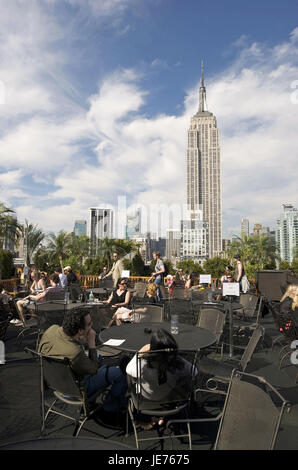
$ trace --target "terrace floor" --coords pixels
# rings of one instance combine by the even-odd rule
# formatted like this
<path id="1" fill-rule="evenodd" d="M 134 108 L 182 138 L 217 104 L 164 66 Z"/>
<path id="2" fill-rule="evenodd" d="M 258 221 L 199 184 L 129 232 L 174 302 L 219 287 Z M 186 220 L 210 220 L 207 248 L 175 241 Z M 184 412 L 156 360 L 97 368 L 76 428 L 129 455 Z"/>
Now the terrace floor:
<path id="1" fill-rule="evenodd" d="M 36 439 L 40 436 L 40 423 L 39 364 L 24 351 L 24 346 L 35 347 L 35 337 L 26 337 L 19 347 L 16 340 L 19 329 L 11 323 L 9 327 L 5 342 L 6 350 L 6 364 L 0 366 L 0 445 L 21 441 Z M 280 450 L 298 450 L 298 385 L 295 380 L 298 369 L 288 361 L 279 370 L 279 347 L 271 348 L 272 337 L 277 336 L 277 331 L 272 319 L 268 313 L 260 320 L 266 331 L 262 348 L 257 348 L 246 371 L 263 377 L 281 393 L 292 405 L 290 413 L 285 412 L 277 439 L 275 449 Z M 99 437 L 125 445 L 135 450 L 135 443 L 133 433 L 128 436 L 123 433 L 103 427 L 93 420 L 89 420 L 87 425 L 80 433 L 80 437 Z M 216 425 L 193 428 L 193 450 L 209 450 L 216 434 Z M 60 417 L 49 420 L 48 433 L 49 437 L 72 437 L 73 426 Z M 174 450 L 188 450 L 187 442 L 176 439 L 173 445 Z M 160 449 L 158 442 L 142 445 L 142 449 Z M 165 449 L 171 449 L 171 440 L 166 440 Z M 184 313 L 183 322 L 187 317 L 187 313 Z M 87 431 L 87 427 L 91 432 Z"/>

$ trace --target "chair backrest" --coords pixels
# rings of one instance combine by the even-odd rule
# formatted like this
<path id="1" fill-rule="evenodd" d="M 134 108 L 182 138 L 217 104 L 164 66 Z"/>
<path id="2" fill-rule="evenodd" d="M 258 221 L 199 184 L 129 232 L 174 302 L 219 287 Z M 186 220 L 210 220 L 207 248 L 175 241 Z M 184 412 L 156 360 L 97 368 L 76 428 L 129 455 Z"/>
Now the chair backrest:
<path id="1" fill-rule="evenodd" d="M 239 363 L 239 367 L 240 366 L 242 371 L 245 371 L 246 368 L 248 363 L 249 363 L 258 343 L 261 337 L 263 337 L 265 332 L 264 328 L 262 326 L 258 325 L 254 330 L 247 345 Z"/>
<path id="2" fill-rule="evenodd" d="M 52 288 L 54 289 L 49 289 L 46 293 L 44 300 L 44 301 L 59 300 L 64 300 L 65 296 L 65 291 L 67 291 L 63 288 Z"/>
<path id="3" fill-rule="evenodd" d="M 180 300 L 191 300 L 191 290 L 187 290 L 183 287 L 174 287 L 173 291 L 171 295 L 171 299 Z"/>
<path id="4" fill-rule="evenodd" d="M 70 397 L 82 398 L 82 394 L 79 381 L 76 377 L 70 366 L 69 360 L 65 358 L 60 359 L 40 354 L 41 363 L 42 375 L 46 384 L 52 391 L 56 391 Z"/>
<path id="5" fill-rule="evenodd" d="M 151 351 L 144 353 L 137 353 L 136 358 L 136 376 L 131 388 L 132 398 L 137 411 L 146 409 L 159 408 L 165 406 L 175 406 L 175 404 L 189 401 L 194 388 L 194 378 L 198 372 L 196 368 L 197 355 L 197 351 L 172 350 L 168 350 Z"/>
<path id="6" fill-rule="evenodd" d="M 217 339 L 216 342 L 218 342 L 222 334 L 224 325 L 225 323 L 226 317 L 225 313 L 218 309 L 214 308 L 202 308 L 199 314 L 196 326 L 206 329 L 214 333 Z"/>
<path id="7" fill-rule="evenodd" d="M 144 298 L 146 293 L 147 287 L 147 285 L 145 283 L 141 282 L 137 282 L 136 284 L 135 282 L 134 289 L 136 292 L 135 291 L 135 296 L 138 298 Z"/>
<path id="8" fill-rule="evenodd" d="M 65 304 L 61 302 L 55 302 L 46 302 L 40 303 L 36 302 L 35 306 L 35 310 L 36 316 L 38 320 L 38 326 L 40 331 L 44 331 L 54 324 L 62 325 L 63 320 L 65 313 Z"/>
<path id="9" fill-rule="evenodd" d="M 243 306 L 245 315 L 251 317 L 253 316 L 256 310 L 257 304 L 258 304 L 259 296 L 251 293 L 242 293 L 241 292 L 239 301 L 242 306 Z"/>
<path id="10" fill-rule="evenodd" d="M 0 340 L 3 340 L 5 337 L 7 332 L 8 326 L 9 326 L 11 317 L 8 318 L 0 322 Z"/>
<path id="11" fill-rule="evenodd" d="M 105 279 L 102 281 L 100 281 L 99 287 L 105 288 L 108 289 L 112 289 L 114 287 L 114 283 L 113 279 Z"/>
<path id="12" fill-rule="evenodd" d="M 148 304 L 143 306 L 146 310 L 146 315 L 145 313 L 144 321 L 148 322 L 157 323 L 162 323 L 164 320 L 164 307 L 159 305 L 152 305 Z"/>
<path id="13" fill-rule="evenodd" d="M 233 371 L 230 382 L 217 435 L 214 450 L 273 450 L 284 409 L 287 403 L 279 393 L 263 378 L 237 371 Z"/>
<path id="14" fill-rule="evenodd" d="M 78 283 L 72 283 L 74 284 L 70 284 L 70 286 L 68 286 L 70 297 L 71 300 L 78 300 L 79 296 L 84 293 L 83 292 L 83 291 Z"/>

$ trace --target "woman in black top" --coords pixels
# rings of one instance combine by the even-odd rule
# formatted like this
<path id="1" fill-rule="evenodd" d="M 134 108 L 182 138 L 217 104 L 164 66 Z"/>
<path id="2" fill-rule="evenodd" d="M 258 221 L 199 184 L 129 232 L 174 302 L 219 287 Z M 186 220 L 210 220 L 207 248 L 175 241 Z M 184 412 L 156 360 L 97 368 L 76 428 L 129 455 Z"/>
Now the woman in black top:
<path id="1" fill-rule="evenodd" d="M 119 279 L 117 283 L 117 287 L 116 288 L 111 294 L 108 300 L 103 302 L 105 303 L 113 308 L 123 307 L 127 307 L 129 305 L 131 298 L 131 294 L 132 293 L 127 290 L 127 280 L 125 279 Z"/>

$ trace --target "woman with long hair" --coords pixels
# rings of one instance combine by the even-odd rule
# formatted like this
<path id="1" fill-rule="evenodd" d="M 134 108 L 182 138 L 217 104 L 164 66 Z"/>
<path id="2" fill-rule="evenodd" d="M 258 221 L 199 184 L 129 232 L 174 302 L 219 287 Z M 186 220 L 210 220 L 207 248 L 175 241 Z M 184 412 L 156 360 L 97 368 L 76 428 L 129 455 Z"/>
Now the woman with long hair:
<path id="1" fill-rule="evenodd" d="M 144 345 L 128 364 L 126 370 L 128 376 L 139 380 L 141 395 L 145 398 L 150 400 L 157 401 L 165 399 L 175 388 L 179 378 L 183 377 L 183 385 L 184 389 L 191 380 L 185 380 L 185 376 L 191 379 L 191 376 L 197 374 L 197 369 L 193 369 L 193 365 L 180 356 L 177 343 L 173 335 L 162 327 L 153 333 L 149 344 Z M 158 419 L 154 418 L 151 427 L 156 424 L 163 425 L 163 418 Z M 137 362 L 139 355 L 139 365 Z"/>
<path id="2" fill-rule="evenodd" d="M 296 325 L 298 326 L 298 285 L 294 284 L 290 284 L 292 285 L 289 285 L 286 291 L 282 297 L 280 301 L 280 311 L 281 315 L 285 315 L 289 314 L 294 320 Z"/>

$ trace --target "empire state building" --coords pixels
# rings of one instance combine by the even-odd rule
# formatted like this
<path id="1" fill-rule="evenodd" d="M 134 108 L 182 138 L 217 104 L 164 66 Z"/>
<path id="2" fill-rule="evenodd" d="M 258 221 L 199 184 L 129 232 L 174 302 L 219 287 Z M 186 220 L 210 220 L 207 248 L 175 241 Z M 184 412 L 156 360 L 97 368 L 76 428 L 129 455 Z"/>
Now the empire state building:
<path id="1" fill-rule="evenodd" d="M 207 110 L 206 89 L 204 83 L 204 70 L 202 62 L 201 75 L 201 81 L 199 95 L 199 107 L 198 111 L 191 119 L 190 126 L 188 132 L 187 161 L 187 205 L 190 216 L 190 220 L 196 221 L 200 216 L 208 229 L 206 235 L 208 246 L 208 254 L 209 258 L 219 255 L 222 250 L 222 224 L 221 201 L 220 157 L 219 136 L 216 118 L 212 113 Z"/>

